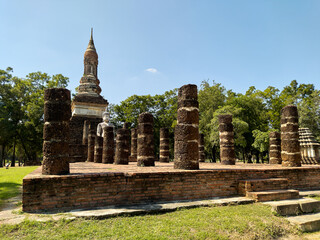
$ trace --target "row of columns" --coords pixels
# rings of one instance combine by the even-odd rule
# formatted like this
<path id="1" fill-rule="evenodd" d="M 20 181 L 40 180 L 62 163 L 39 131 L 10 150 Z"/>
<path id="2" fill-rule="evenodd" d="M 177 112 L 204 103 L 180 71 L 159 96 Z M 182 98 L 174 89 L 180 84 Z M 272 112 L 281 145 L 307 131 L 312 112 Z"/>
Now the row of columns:
<path id="1" fill-rule="evenodd" d="M 131 129 L 131 155 L 129 159 L 130 141 L 130 132 L 126 125 L 117 131 L 116 145 L 114 148 L 114 138 L 113 127 L 108 126 L 103 128 L 103 137 L 96 136 L 95 130 L 86 122 L 84 125 L 84 132 L 88 132 L 88 137 L 83 137 L 83 143 L 88 145 L 88 162 L 126 164 L 130 161 L 137 161 L 137 166 L 154 166 L 155 159 L 154 154 L 153 117 L 151 113 L 143 113 L 139 115 L 138 124 L 138 129 Z M 42 174 L 65 174 L 69 173 L 68 153 L 69 139 L 69 120 L 71 116 L 71 106 L 70 90 L 59 88 L 45 90 L 44 123 L 43 163 Z M 197 86 L 190 84 L 182 86 L 179 90 L 178 98 L 177 124 L 175 128 L 174 161 L 174 168 L 179 169 L 199 169 L 199 161 L 204 161 L 204 146 L 203 135 L 199 135 L 199 113 L 197 95 Z M 279 139 L 279 133 L 270 133 L 270 163 L 280 163 L 284 166 L 294 167 L 301 166 L 301 156 L 299 143 L 298 122 L 298 112 L 296 106 L 285 106 L 281 112 L 281 142 Z M 232 122 L 232 115 L 225 114 L 219 116 L 220 159 L 222 164 L 231 165 L 235 165 L 234 134 Z M 160 129 L 160 162 L 169 162 L 169 134 L 168 129 Z"/>

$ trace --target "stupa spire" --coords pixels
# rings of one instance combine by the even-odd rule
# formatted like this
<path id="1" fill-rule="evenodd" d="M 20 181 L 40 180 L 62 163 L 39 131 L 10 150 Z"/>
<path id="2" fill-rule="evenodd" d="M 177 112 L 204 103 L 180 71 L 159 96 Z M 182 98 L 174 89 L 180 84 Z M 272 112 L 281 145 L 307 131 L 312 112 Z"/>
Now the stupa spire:
<path id="1" fill-rule="evenodd" d="M 96 53 L 96 51 L 93 38 L 93 28 L 91 28 L 91 33 L 89 43 L 87 47 L 86 51 L 95 51 Z"/>

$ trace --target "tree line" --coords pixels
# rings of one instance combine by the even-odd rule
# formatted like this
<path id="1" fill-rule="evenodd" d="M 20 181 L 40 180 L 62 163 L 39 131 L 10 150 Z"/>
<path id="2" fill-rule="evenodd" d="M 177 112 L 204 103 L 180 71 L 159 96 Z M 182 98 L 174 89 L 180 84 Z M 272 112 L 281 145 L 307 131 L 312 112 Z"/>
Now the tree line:
<path id="1" fill-rule="evenodd" d="M 207 80 L 202 82 L 198 90 L 199 110 L 200 117 L 199 128 L 200 132 L 204 134 L 205 138 L 205 150 L 207 158 L 215 162 L 219 155 L 219 143 L 218 116 L 221 114 L 232 114 L 235 136 L 235 147 L 238 158 L 250 162 L 254 155 L 257 162 L 268 159 L 269 131 L 280 131 L 280 111 L 284 106 L 292 104 L 297 105 L 299 112 L 299 123 L 301 127 L 308 127 L 320 141 L 320 91 L 316 89 L 313 84 L 299 84 L 295 79 L 281 90 L 271 86 L 262 91 L 252 86 L 243 94 L 228 90 L 220 83 Z M 153 96 L 149 95 L 140 96 L 136 95 L 131 96 L 117 105 L 111 105 L 112 121 L 116 127 L 120 127 L 122 123 L 126 121 L 131 123 L 131 127 L 137 127 L 138 114 L 147 111 L 153 114 L 155 125 L 155 132 L 156 154 L 158 154 L 159 133 L 160 127 L 167 127 L 170 131 L 171 157 L 173 157 L 174 128 L 176 124 L 177 104 L 177 89 L 173 89 L 162 94 Z"/>
<path id="2" fill-rule="evenodd" d="M 219 155 L 218 114 L 233 114 L 233 122 L 235 134 L 235 147 L 238 158 L 249 162 L 254 154 L 257 161 L 267 159 L 268 145 L 268 135 L 270 131 L 280 130 L 280 111 L 285 105 L 293 104 L 298 106 L 299 114 L 299 123 L 301 127 L 308 127 L 316 137 L 320 141 L 320 91 L 312 84 L 299 84 L 295 79 L 281 90 L 271 86 L 263 90 L 259 90 L 252 86 L 243 94 L 226 89 L 221 83 L 207 80 L 202 82 L 198 89 L 199 110 L 200 118 L 199 129 L 205 136 L 205 150 L 207 158 L 215 162 Z M 24 78 L 13 76 L 11 67 L 0 71 L 0 166 L 3 166 L 6 159 L 11 159 L 12 165 L 17 158 L 19 162 L 29 163 L 41 160 L 42 154 L 42 145 L 44 89 L 54 87 L 66 87 L 69 81 L 67 77 L 60 74 L 50 76 L 46 73 L 38 72 L 30 73 Z M 161 126 L 169 128 L 170 134 L 171 158 L 173 158 L 174 128 L 176 124 L 177 104 L 177 88 L 158 95 L 132 95 L 119 104 L 110 104 L 109 108 L 113 123 L 116 128 L 122 127 L 123 122 L 130 122 L 130 128 L 136 127 L 139 114 L 143 112 L 149 112 L 153 114 L 154 120 L 156 155 L 159 155 L 159 134 Z"/>

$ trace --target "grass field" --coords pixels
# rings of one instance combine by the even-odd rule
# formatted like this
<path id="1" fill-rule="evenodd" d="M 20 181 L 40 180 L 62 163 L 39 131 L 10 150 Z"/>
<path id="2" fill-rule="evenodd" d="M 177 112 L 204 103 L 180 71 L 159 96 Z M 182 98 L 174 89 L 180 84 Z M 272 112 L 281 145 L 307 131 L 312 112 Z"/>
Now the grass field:
<path id="1" fill-rule="evenodd" d="M 169 213 L 139 216 L 132 216 L 118 217 L 102 220 L 87 220 L 83 219 L 52 221 L 50 222 L 36 222 L 26 221 L 18 225 L 0 225 L 0 239 L 276 239 L 282 236 L 286 236 L 291 235 L 300 238 L 301 234 L 296 227 L 292 226 L 283 218 L 277 217 L 272 214 L 269 207 L 261 204 L 251 204 L 247 205 L 216 207 L 206 207 L 191 209 L 184 209 Z"/>
<path id="2" fill-rule="evenodd" d="M 16 196 L 21 192 L 20 188 L 22 185 L 22 181 L 23 177 L 37 168 L 39 166 L 34 166 L 30 167 L 13 167 L 8 169 L 4 168 L 0 168 L 0 210 L 2 205 L 4 201 L 5 200 Z"/>
<path id="3" fill-rule="evenodd" d="M 91 219 L 81 219 L 40 222 L 26 220 L 20 224 L 12 225 L 4 224 L 0 225 L 0 239 L 108 239 L 235 239 L 239 240 L 244 239 L 277 239 L 284 237 L 283 239 L 305 239 L 305 234 L 302 234 L 297 228 L 281 217 L 274 216 L 268 206 L 260 204 L 250 204 L 246 205 L 217 207 L 205 207 L 190 209 L 183 209 L 170 213 L 152 214 L 137 216 L 127 216 L 115 217 L 103 220 Z M 0 199 L 4 200 L 19 194 L 23 177 L 38 167 L 17 167 L 8 169 L 0 169 Z"/>

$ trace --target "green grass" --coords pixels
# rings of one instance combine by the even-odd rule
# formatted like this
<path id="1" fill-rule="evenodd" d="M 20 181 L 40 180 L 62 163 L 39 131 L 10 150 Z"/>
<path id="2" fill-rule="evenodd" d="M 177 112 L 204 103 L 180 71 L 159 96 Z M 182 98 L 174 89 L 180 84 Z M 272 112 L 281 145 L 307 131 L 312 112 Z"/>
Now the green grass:
<path id="1" fill-rule="evenodd" d="M 320 201 L 320 196 L 318 195 L 314 196 L 311 196 L 311 198 L 315 199 Z"/>
<path id="2" fill-rule="evenodd" d="M 33 166 L 31 167 L 12 167 L 8 169 L 4 168 L 0 168 L 0 208 L 2 207 L 1 206 L 4 202 L 4 200 L 17 196 L 21 191 L 20 192 L 20 188 L 22 185 L 22 181 L 23 177 L 37 168 L 39 166 Z"/>
<path id="3" fill-rule="evenodd" d="M 291 225 L 283 218 L 274 216 L 271 212 L 270 207 L 260 204 L 217 207 L 205 207 L 190 209 L 184 209 L 169 213 L 138 216 L 124 216 L 101 220 L 89 220 L 81 219 L 44 222 L 25 221 L 20 224 L 14 225 L 0 225 L 0 239 L 104 239 L 238 239 L 276 239 L 282 236 L 294 236 L 300 240 L 301 234 L 297 228 Z"/>

